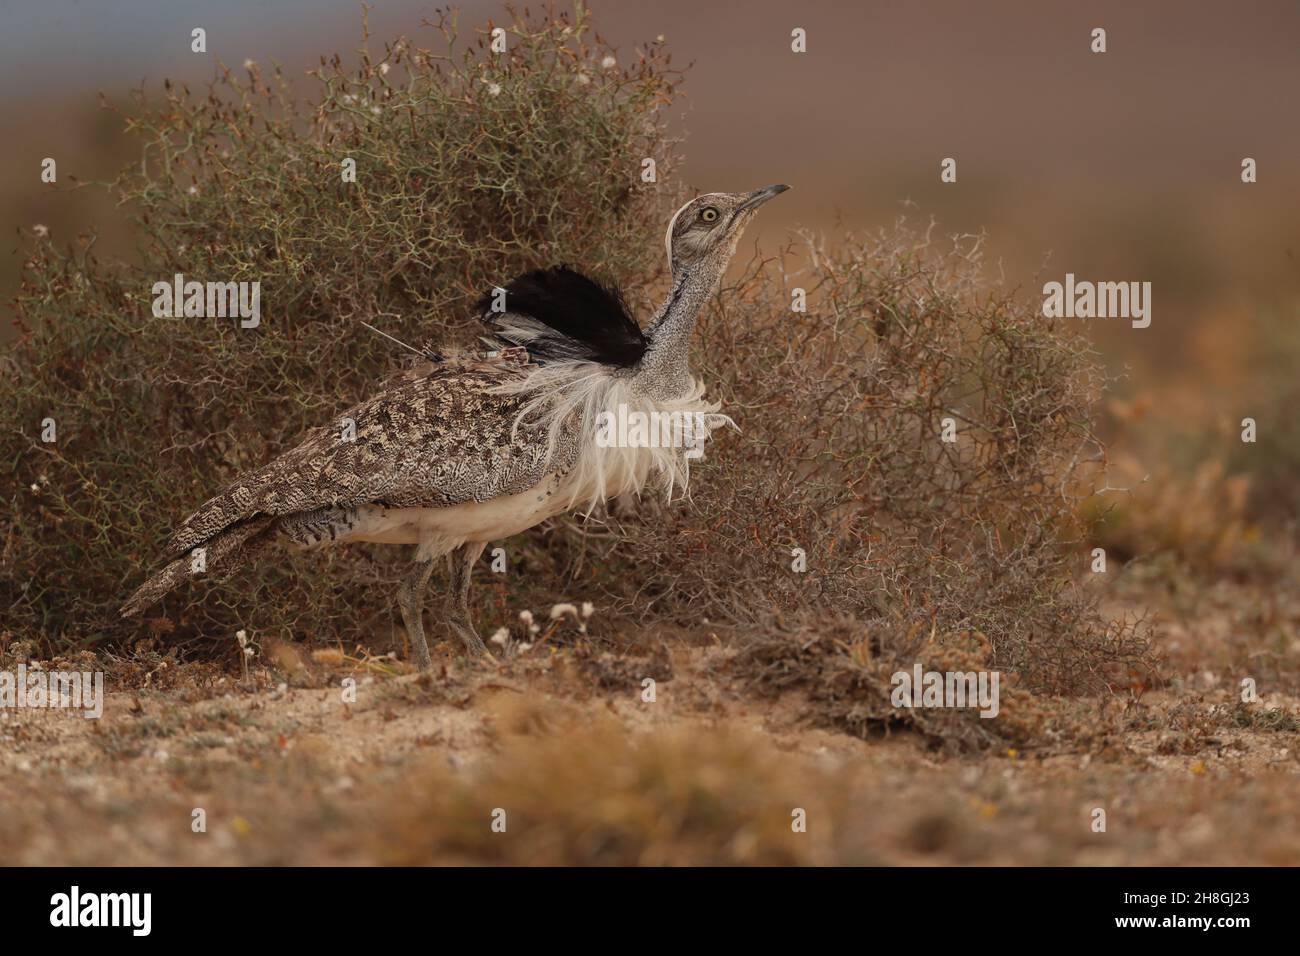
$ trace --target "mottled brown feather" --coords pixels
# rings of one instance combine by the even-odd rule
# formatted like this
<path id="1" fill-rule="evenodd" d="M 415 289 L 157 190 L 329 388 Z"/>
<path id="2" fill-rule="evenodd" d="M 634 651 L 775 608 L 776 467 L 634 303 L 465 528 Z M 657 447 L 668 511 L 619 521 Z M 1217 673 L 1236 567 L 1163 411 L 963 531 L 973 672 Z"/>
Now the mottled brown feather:
<path id="1" fill-rule="evenodd" d="M 489 363 L 450 362 L 429 367 L 425 373 L 399 380 L 367 400 L 340 414 L 331 426 L 312 429 L 299 444 L 266 465 L 237 479 L 230 487 L 203 505 L 176 530 L 169 543 L 166 556 L 175 558 L 235 524 L 259 516 L 286 516 L 329 506 L 351 506 L 374 503 L 397 507 L 442 507 L 518 493 L 536 485 L 548 471 L 562 466 L 573 450 L 565 446 L 548 462 L 546 438 L 530 428 L 514 428 L 523 400 L 521 396 L 492 394 L 488 390 L 516 372 L 517 356 Z M 344 441 L 342 423 L 347 417 L 355 421 L 356 440 Z"/>

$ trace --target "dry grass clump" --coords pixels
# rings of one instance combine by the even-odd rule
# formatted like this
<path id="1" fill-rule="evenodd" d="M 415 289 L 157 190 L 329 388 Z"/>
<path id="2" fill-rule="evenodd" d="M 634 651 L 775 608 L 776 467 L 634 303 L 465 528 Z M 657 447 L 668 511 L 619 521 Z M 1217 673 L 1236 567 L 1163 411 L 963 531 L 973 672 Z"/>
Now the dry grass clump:
<path id="1" fill-rule="evenodd" d="M 828 799 L 815 774 L 753 734 L 714 725 L 635 733 L 609 716 L 583 726 L 574 715 L 538 717 L 533 704 L 521 702 L 531 713 L 501 718 L 502 740 L 496 753 L 475 769 L 455 775 L 441 760 L 416 773 L 398 788 L 378 839 L 380 860 L 395 865 L 465 860 L 521 865 L 782 865 L 823 862 L 830 844 Z M 811 822 L 806 833 L 794 832 L 792 811 L 803 808 Z M 505 832 L 492 831 L 493 812 L 504 811 Z"/>
<path id="2" fill-rule="evenodd" d="M 1300 421 L 1294 411 L 1300 403 L 1300 377 L 1295 373 L 1300 361 L 1300 329 L 1296 328 L 1300 312 L 1298 305 L 1291 315 L 1263 314 L 1252 325 L 1252 336 L 1243 361 L 1247 378 L 1240 395 L 1234 401 L 1222 403 L 1230 410 L 1226 462 L 1228 471 L 1251 475 L 1250 511 L 1256 519 L 1288 522 L 1293 536 L 1300 518 Z M 1249 416 L 1257 422 L 1256 442 L 1240 442 L 1241 420 Z"/>
<path id="3" fill-rule="evenodd" d="M 1262 313 L 1228 317 L 1199 333 L 1202 371 L 1191 386 L 1150 385 L 1127 400 L 1112 399 L 1106 407 L 1114 434 L 1105 484 L 1122 490 L 1089 500 L 1083 515 L 1093 542 L 1119 558 L 1166 556 L 1199 576 L 1231 574 L 1263 581 L 1293 576 L 1297 520 L 1300 516 L 1300 434 L 1293 411 L 1300 396 L 1294 371 L 1300 361 L 1300 338 L 1293 321 L 1276 314 Z M 1254 421 L 1255 441 L 1243 441 L 1246 418 Z"/>
<path id="4" fill-rule="evenodd" d="M 138 221 L 139 265 L 98 261 L 89 236 L 65 251 L 33 237 L 16 306 L 22 337 L 0 362 L 0 452 L 14 478 L 1 493 L 0 603 L 14 632 L 67 646 L 138 634 L 116 620 L 115 608 L 156 557 L 169 528 L 241 471 L 264 462 L 400 368 L 404 353 L 357 324 L 365 319 L 414 344 L 463 340 L 471 299 L 521 270 L 567 260 L 617 282 L 641 281 L 661 267 L 662 225 L 677 188 L 640 182 L 642 158 L 655 158 L 661 182 L 671 180 L 674 144 L 665 132 L 661 107 L 674 97 L 678 78 L 661 43 L 621 53 L 594 36 L 584 13 L 507 20 L 508 53 L 488 50 L 489 27 L 467 32 L 440 16 L 427 48 L 407 37 L 361 53 L 356 69 L 323 58 L 310 98 L 296 93 L 275 66 L 220 70 L 209 91 L 166 85 L 160 101 L 139 98 L 126 124 L 143 140 L 143 156 L 113 186 Z M 227 583 L 182 589 L 157 610 L 153 625 L 173 643 L 206 633 L 223 645 L 255 609 L 259 636 L 328 634 L 349 643 L 388 628 L 392 556 L 356 549 L 262 565 Z M 261 326 L 241 329 L 238 319 L 154 318 L 152 285 L 177 273 L 198 281 L 261 282 Z M 41 422 L 49 416 L 57 423 L 58 442 L 41 442 Z M 342 163 L 356 160 L 356 183 L 343 182 Z"/>
<path id="5" fill-rule="evenodd" d="M 807 267 L 790 272 L 780 263 L 758 263 L 708 311 L 701 334 L 704 378 L 742 432 L 724 435 L 695 470 L 692 503 L 613 520 L 638 542 L 625 579 L 636 583 L 638 604 L 685 620 L 718 619 L 755 625 L 774 609 L 836 610 L 857 616 L 869 631 L 921 628 L 942 633 L 981 631 L 991 643 L 990 666 L 1021 672 L 1029 686 L 1077 691 L 1098 684 L 1106 665 L 1136 661 L 1144 652 L 1143 640 L 1126 627 L 1106 627 L 1070 582 L 1086 566 L 1072 491 L 1082 466 L 1101 455 L 1090 426 L 1103 375 L 1077 332 L 1011 297 L 984 291 L 978 240 L 962 237 L 943 245 L 900 224 L 871 238 L 847 239 L 831 250 L 809 238 L 802 249 Z M 791 310 L 796 288 L 808 292 L 807 311 Z"/>
<path id="6" fill-rule="evenodd" d="M 1208 572 L 1244 568 L 1258 561 L 1254 546 L 1261 538 L 1260 528 L 1248 515 L 1251 479 L 1247 474 L 1226 475 L 1223 460 L 1208 460 L 1198 465 L 1190 476 L 1163 465 L 1155 475 L 1141 474 L 1141 466 L 1130 458 L 1120 458 L 1110 470 L 1111 480 L 1125 485 L 1123 490 L 1093 497 L 1081 509 L 1081 516 L 1088 525 L 1090 543 L 1106 550 L 1108 558 L 1122 562 L 1168 553 L 1188 568 Z"/>
<path id="7" fill-rule="evenodd" d="M 917 731 L 933 746 L 954 751 L 979 750 L 994 746 L 1025 745 L 1037 741 L 1048 714 L 1036 697 L 1016 687 L 1014 675 L 1000 674 L 997 717 L 980 717 L 978 704 L 965 708 L 903 707 L 894 706 L 892 675 L 901 671 L 913 676 L 916 662 L 925 671 L 964 673 L 990 672 L 992 648 L 986 636 L 977 632 L 942 634 L 915 624 L 907 629 L 868 629 L 845 617 L 807 622 L 760 636 L 736 653 L 730 668 L 757 692 L 771 694 L 799 691 L 806 698 L 805 717 L 813 723 L 866 738 L 895 730 Z"/>

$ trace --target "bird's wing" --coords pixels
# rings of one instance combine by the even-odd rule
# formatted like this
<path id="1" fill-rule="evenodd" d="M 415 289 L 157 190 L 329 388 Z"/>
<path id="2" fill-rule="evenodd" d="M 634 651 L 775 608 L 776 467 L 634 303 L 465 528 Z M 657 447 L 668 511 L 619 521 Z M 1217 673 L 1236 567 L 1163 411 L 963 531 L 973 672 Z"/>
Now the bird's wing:
<path id="1" fill-rule="evenodd" d="M 379 501 L 394 507 L 441 507 L 517 493 L 537 484 L 554 465 L 545 440 L 532 429 L 513 428 L 523 402 L 517 396 L 491 394 L 490 387 L 502 381 L 502 369 L 451 364 L 435 366 L 426 374 L 393 385 L 342 414 L 331 426 L 312 429 L 300 444 L 259 469 L 244 475 L 194 513 L 172 534 L 168 554 L 175 558 L 236 523 L 261 515 L 282 516 L 328 506 L 352 506 Z M 346 419 L 355 422 L 355 440 L 345 440 Z"/>
<path id="2" fill-rule="evenodd" d="M 482 298 L 475 308 L 497 338 L 510 345 L 522 346 L 538 362 L 573 360 L 592 362 L 614 368 L 630 368 L 638 364 L 650 346 L 650 340 L 633 319 L 622 293 L 615 287 L 602 284 L 565 265 L 527 273 Z M 499 303 L 496 295 L 505 293 Z M 498 303 L 505 311 L 497 311 Z"/>

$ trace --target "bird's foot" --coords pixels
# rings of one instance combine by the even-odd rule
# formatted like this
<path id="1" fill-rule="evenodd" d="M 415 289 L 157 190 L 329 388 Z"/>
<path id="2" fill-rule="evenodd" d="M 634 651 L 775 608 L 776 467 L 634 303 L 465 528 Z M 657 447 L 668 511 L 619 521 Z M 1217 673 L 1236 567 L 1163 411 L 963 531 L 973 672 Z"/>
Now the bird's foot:
<path id="1" fill-rule="evenodd" d="M 467 655 L 474 659 L 485 659 L 495 662 L 496 658 L 490 653 L 470 622 L 453 618 L 448 620 L 448 624 L 452 632 L 460 639 L 466 650 Z"/>

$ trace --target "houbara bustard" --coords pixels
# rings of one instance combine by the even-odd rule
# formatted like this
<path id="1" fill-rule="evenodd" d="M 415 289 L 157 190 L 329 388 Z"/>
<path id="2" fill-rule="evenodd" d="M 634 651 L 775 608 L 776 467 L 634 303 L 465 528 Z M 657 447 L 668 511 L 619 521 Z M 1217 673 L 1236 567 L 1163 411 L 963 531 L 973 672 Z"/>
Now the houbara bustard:
<path id="1" fill-rule="evenodd" d="M 415 545 L 414 566 L 398 591 L 399 607 L 420 669 L 432 666 L 422 621 L 423 596 L 436 560 L 446 555 L 451 573 L 446 622 L 472 655 L 486 652 L 471 620 L 468 597 L 472 569 L 487 543 L 514 535 L 562 512 L 590 508 L 618 495 L 640 492 L 652 478 L 682 488 L 690 475 L 684 444 L 696 446 L 723 420 L 689 370 L 690 344 L 698 313 L 717 287 L 745 227 L 760 206 L 789 187 L 775 184 L 746 194 L 710 193 L 686 202 L 670 220 L 665 238 L 672 279 L 671 291 L 644 332 L 632 318 L 620 294 L 566 267 L 530 272 L 484 298 L 478 307 L 502 348 L 479 356 L 437 362 L 388 386 L 258 470 L 242 476 L 190 516 L 171 536 L 166 554 L 169 563 L 149 578 L 121 608 L 125 616 L 138 614 L 199 570 L 224 572 L 277 539 L 302 548 L 353 541 Z M 685 423 L 685 442 L 598 441 L 610 418 L 635 414 Z"/>

